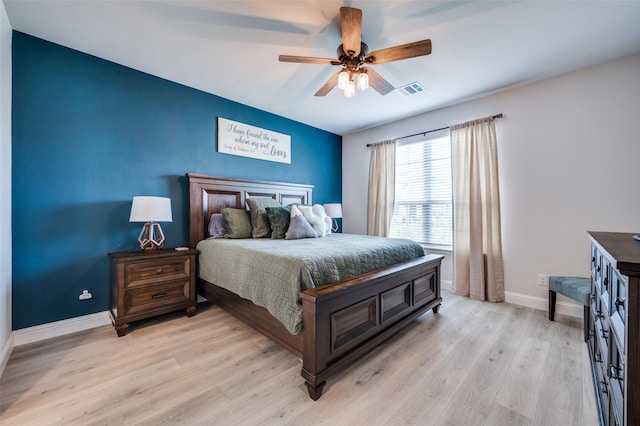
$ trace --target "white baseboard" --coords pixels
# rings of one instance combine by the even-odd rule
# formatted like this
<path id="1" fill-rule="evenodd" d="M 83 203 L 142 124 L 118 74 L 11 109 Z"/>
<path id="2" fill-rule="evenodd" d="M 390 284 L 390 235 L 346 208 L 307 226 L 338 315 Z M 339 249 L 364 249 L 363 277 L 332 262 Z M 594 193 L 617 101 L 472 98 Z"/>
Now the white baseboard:
<path id="1" fill-rule="evenodd" d="M 545 311 L 548 311 L 548 299 L 529 295 L 505 291 L 505 302 Z M 557 301 L 555 313 L 579 318 L 583 318 L 584 309 L 583 305 L 579 304 L 570 303 L 562 301 Z"/>
<path id="2" fill-rule="evenodd" d="M 12 352 L 14 345 L 14 336 L 12 331 L 9 336 L 2 349 L 0 353 L 0 377 L 1 377 L 8 362 Z"/>
<path id="3" fill-rule="evenodd" d="M 532 308 L 545 311 L 548 311 L 548 299 L 540 297 L 532 296 L 513 292 L 505 291 L 505 302 L 513 304 Z M 556 313 L 583 319 L 584 308 L 583 310 L 583 305 L 557 300 L 556 305 Z M 452 281 L 448 280 L 441 280 L 441 289 L 448 291 L 452 291 Z"/>
<path id="4" fill-rule="evenodd" d="M 14 336 L 14 346 L 19 346 L 47 339 L 106 325 L 110 325 L 111 322 L 108 311 L 104 311 L 96 313 L 54 322 L 26 328 L 17 330 L 12 333 Z"/>
<path id="5" fill-rule="evenodd" d="M 448 291 L 452 291 L 452 282 L 451 280 L 447 280 L 441 279 L 441 289 Z"/>
<path id="6" fill-rule="evenodd" d="M 111 324 L 111 320 L 109 314 L 109 310 L 88 315 L 68 319 L 13 331 L 10 336 L 12 343 L 8 352 L 10 353 L 13 347 L 31 343 L 76 332 Z M 197 303 L 205 302 L 208 300 L 197 294 Z M 4 355 L 5 348 L 1 354 Z"/>

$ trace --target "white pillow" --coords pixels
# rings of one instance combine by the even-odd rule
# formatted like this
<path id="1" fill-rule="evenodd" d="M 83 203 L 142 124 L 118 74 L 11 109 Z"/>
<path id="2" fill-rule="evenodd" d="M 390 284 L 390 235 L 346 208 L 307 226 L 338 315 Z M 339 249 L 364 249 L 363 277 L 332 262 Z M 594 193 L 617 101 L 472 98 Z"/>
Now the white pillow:
<path id="1" fill-rule="evenodd" d="M 298 206 L 303 215 L 311 225 L 316 232 L 317 232 L 319 237 L 323 237 L 331 233 L 332 224 L 331 221 L 331 217 L 327 216 L 323 206 L 319 204 L 311 206 Z"/>

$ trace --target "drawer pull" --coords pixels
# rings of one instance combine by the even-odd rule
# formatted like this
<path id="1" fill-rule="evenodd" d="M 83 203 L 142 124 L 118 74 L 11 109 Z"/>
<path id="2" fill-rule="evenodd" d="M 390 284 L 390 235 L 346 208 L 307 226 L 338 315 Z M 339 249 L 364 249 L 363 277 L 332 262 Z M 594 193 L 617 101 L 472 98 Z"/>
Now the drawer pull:
<path id="1" fill-rule="evenodd" d="M 596 353 L 594 359 L 594 361 L 598 363 L 602 363 L 603 361 L 602 357 L 600 353 Z"/>
<path id="2" fill-rule="evenodd" d="M 607 339 L 608 339 L 608 330 L 600 329 L 600 334 L 602 338 Z"/>
<path id="3" fill-rule="evenodd" d="M 601 271 L 601 267 L 598 265 L 596 269 L 598 273 L 599 272 Z"/>
<path id="4" fill-rule="evenodd" d="M 160 293 L 152 295 L 152 299 L 157 299 L 162 298 L 167 296 L 167 293 L 165 292 L 161 293 Z"/>
<path id="5" fill-rule="evenodd" d="M 621 299 L 618 297 L 617 296 L 614 303 L 616 307 L 616 308 L 620 308 L 621 305 L 624 309 L 625 299 Z"/>
<path id="6" fill-rule="evenodd" d="M 595 257 L 596 256 L 592 257 L 591 261 L 593 262 L 591 263 L 595 263 L 595 259 L 596 261 Z"/>
<path id="7" fill-rule="evenodd" d="M 609 283 L 608 277 L 605 277 L 603 281 L 604 287 L 606 288 L 608 287 L 608 283 Z"/>
<path id="8" fill-rule="evenodd" d="M 603 315 L 601 310 L 598 310 L 596 313 L 596 318 L 603 319 L 604 317 L 604 315 Z"/>
<path id="9" fill-rule="evenodd" d="M 163 269 L 160 267 L 156 269 L 156 273 L 159 274 L 163 272 Z"/>
<path id="10" fill-rule="evenodd" d="M 609 377 L 620 381 L 623 381 L 623 375 L 621 369 L 611 364 L 610 363 L 609 370 Z"/>

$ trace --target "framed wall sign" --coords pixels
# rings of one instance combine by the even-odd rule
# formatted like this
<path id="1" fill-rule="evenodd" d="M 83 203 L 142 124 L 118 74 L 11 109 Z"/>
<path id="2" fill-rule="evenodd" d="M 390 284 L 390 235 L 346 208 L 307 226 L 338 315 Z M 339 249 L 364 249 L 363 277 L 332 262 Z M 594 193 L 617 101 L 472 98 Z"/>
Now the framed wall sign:
<path id="1" fill-rule="evenodd" d="M 264 129 L 247 124 L 218 117 L 218 129 L 217 152 L 276 162 L 291 164 L 291 140 L 290 136 L 273 131 Z"/>

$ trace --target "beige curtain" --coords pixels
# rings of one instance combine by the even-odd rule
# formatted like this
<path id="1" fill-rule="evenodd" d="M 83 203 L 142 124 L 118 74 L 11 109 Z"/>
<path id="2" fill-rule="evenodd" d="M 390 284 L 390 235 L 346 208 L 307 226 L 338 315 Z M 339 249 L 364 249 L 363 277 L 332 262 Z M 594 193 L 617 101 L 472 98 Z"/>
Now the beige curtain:
<path id="1" fill-rule="evenodd" d="M 368 200 L 368 214 L 367 231 L 368 235 L 381 236 L 385 237 L 389 234 L 394 206 L 395 192 L 395 140 L 389 140 L 372 145 L 369 173 Z"/>
<path id="2" fill-rule="evenodd" d="M 452 160 L 454 199 L 454 259 L 453 291 L 457 294 L 470 297 L 477 300 L 486 300 L 494 302 L 504 301 L 504 280 L 501 231 L 497 146 L 494 118 L 490 117 L 451 127 Z"/>

